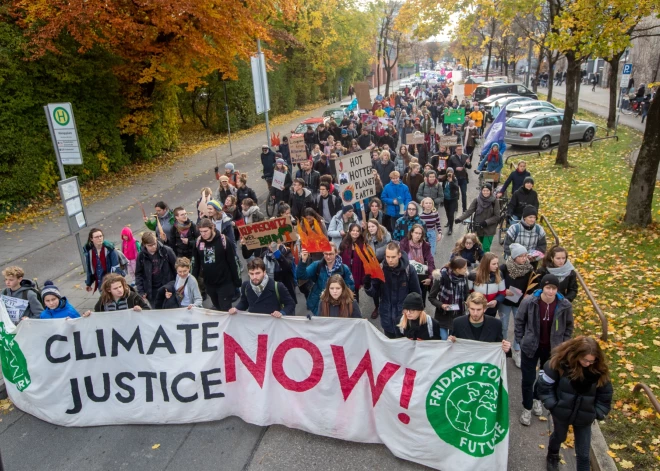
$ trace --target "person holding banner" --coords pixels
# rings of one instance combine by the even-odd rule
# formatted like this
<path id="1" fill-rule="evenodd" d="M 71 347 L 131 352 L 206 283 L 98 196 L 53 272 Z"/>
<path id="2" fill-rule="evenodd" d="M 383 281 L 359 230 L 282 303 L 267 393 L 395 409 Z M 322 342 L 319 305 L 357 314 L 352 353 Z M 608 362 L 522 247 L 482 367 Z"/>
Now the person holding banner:
<path id="1" fill-rule="evenodd" d="M 45 283 L 41 293 L 45 308 L 40 314 L 40 319 L 71 319 L 80 318 L 80 314 L 75 309 L 67 300 L 67 298 L 62 296 L 59 290 L 52 281 L 48 280 Z"/>
<path id="2" fill-rule="evenodd" d="M 159 289 L 156 298 L 154 309 L 174 309 L 184 307 L 190 310 L 194 307 L 201 308 L 203 300 L 197 280 L 190 275 L 191 267 L 191 262 L 189 258 L 185 257 L 180 257 L 175 261 L 176 278 Z"/>
<path id="3" fill-rule="evenodd" d="M 354 294 L 349 288 L 342 277 L 336 274 L 328 279 L 327 285 L 321 296 L 320 300 L 319 315 L 323 317 L 363 318 L 362 317 L 358 302 L 355 298 Z"/>
<path id="4" fill-rule="evenodd" d="M 2 271 L 6 288 L 2 290 L 2 297 L 7 299 L 3 299 L 13 322 L 17 324 L 23 319 L 36 317 L 42 312 L 44 308 L 40 299 L 40 295 L 36 283 L 30 280 L 24 280 L 25 273 L 23 269 L 17 266 L 9 266 Z"/>
<path id="5" fill-rule="evenodd" d="M 144 310 L 150 310 L 148 303 L 131 288 L 129 286 L 124 277 L 118 274 L 108 274 L 104 279 L 103 283 L 100 288 L 100 297 L 94 308 L 94 312 L 113 312 L 123 310 L 131 309 L 137 312 Z M 88 309 L 82 316 L 87 317 L 92 313 Z"/>
<path id="6" fill-rule="evenodd" d="M 468 314 L 453 319 L 452 334 L 448 339 L 454 343 L 457 338 L 484 342 L 499 343 L 501 342 L 503 351 L 508 354 L 511 348 L 511 343 L 502 337 L 502 326 L 499 319 L 485 315 L 487 300 L 483 294 L 474 292 L 467 298 L 466 303 Z"/>
<path id="7" fill-rule="evenodd" d="M 421 296 L 417 293 L 413 292 L 408 294 L 404 300 L 403 305 L 403 313 L 401 320 L 397 326 L 403 337 L 413 340 L 440 340 L 440 330 L 438 322 L 425 313 L 425 303 Z"/>
<path id="8" fill-rule="evenodd" d="M 284 284 L 277 282 L 268 276 L 266 272 L 266 267 L 262 259 L 257 257 L 251 260 L 247 263 L 247 267 L 250 280 L 243 282 L 240 290 L 241 294 L 240 299 L 236 306 L 228 309 L 228 314 L 233 315 L 240 311 L 252 313 L 267 314 L 280 319 L 283 315 L 295 315 L 295 302 Z"/>

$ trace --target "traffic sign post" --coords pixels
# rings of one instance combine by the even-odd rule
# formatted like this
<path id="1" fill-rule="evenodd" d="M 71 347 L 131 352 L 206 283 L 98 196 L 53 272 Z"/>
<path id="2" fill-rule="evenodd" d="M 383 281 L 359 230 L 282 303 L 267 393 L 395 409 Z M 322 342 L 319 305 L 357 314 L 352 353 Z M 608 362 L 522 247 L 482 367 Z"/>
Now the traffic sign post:
<path id="1" fill-rule="evenodd" d="M 61 179 L 58 183 L 59 189 L 71 235 L 75 236 L 82 265 L 85 268 L 85 260 L 79 233 L 82 228 L 87 227 L 87 220 L 81 198 L 77 177 L 67 179 L 63 165 L 83 165 L 83 159 L 71 103 L 55 103 L 44 106 L 52 141 L 56 156 Z"/>
<path id="2" fill-rule="evenodd" d="M 622 76 L 620 85 L 619 90 L 619 99 L 617 109 L 617 113 L 615 121 L 614 134 L 616 135 L 621 107 L 622 107 L 622 98 L 624 91 L 629 88 L 630 78 L 632 74 L 633 68 L 633 64 L 629 63 L 625 63 L 622 70 Z"/>

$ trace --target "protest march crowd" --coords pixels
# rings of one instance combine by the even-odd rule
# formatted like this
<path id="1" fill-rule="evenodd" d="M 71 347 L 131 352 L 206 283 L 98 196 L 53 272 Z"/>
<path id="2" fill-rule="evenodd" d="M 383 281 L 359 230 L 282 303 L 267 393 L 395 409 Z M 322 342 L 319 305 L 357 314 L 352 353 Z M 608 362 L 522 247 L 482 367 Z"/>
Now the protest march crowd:
<path id="1" fill-rule="evenodd" d="M 572 304 L 578 293 L 576 274 L 565 248 L 548 246 L 545 232 L 537 221 L 540 202 L 524 160 L 501 182 L 506 146 L 502 135 L 485 131 L 487 117 L 476 103 L 451 97 L 451 84 L 431 85 L 425 82 L 387 97 L 377 96 L 370 110 L 358 110 L 356 98 L 341 121 L 309 126 L 301 138 L 277 140 L 276 145 L 262 146 L 261 161 L 270 201 L 259 201 L 247 176 L 230 163 L 216 170 L 218 189 L 202 188 L 192 213 L 159 200 L 153 216 L 143 214 L 147 230 L 136 240 L 129 226 L 121 230 L 121 247 L 114 247 L 100 228 L 90 229 L 84 248 L 87 292 L 100 292 L 93 312 L 201 307 L 208 296 L 215 310 L 267 314 L 277 317 L 295 315 L 298 289 L 305 297 L 308 316 L 379 319 L 384 335 L 390 339 L 497 342 L 522 372 L 522 408 L 519 421 L 528 426 L 533 415 L 542 416 L 542 405 L 552 413 L 555 428 L 548 445 L 547 468 L 558 470 L 560 445 L 566 440 L 569 426 L 573 427 L 578 470 L 588 470 L 592 422 L 608 415 L 613 392 L 606 361 L 598 343 L 590 337 L 574 337 Z M 95 315 L 90 311 L 78 313 L 50 280 L 40 288 L 17 266 L 4 269 L 4 300 L 14 299 L 21 308 L 15 322 L 28 318 L 55 319 Z M 367 196 L 356 201 L 345 190 L 352 177 L 337 167 L 343 157 L 361 154 L 370 159 Z M 462 222 L 467 228 L 442 266 L 435 264 L 436 249 Z M 480 183 L 479 195 L 469 202 L 467 192 L 469 178 L 477 173 Z M 504 227 L 503 259 L 491 251 L 495 234 Z M 365 316 L 358 303 L 360 296 L 372 297 L 375 309 Z M 273 224 L 263 213 L 259 203 L 275 205 Z M 294 143 L 304 143 L 303 158 L 290 152 Z M 515 323 L 513 339 L 509 337 L 509 322 Z M 245 270 L 250 281 L 241 281 Z"/>

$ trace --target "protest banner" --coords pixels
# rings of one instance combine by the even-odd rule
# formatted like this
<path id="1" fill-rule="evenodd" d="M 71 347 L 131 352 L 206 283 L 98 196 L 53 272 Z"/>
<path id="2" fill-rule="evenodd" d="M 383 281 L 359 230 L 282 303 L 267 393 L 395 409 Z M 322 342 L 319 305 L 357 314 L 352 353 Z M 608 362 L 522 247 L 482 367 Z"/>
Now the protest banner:
<path id="1" fill-rule="evenodd" d="M 298 234 L 294 231 L 290 216 L 275 218 L 268 220 L 245 225 L 238 227 L 239 233 L 244 242 L 247 249 L 252 249 L 269 246 L 271 242 L 281 243 L 292 242 L 298 240 Z"/>
<path id="2" fill-rule="evenodd" d="M 275 170 L 273 174 L 273 179 L 271 185 L 275 188 L 279 190 L 283 190 L 285 185 L 286 173 Z"/>
<path id="3" fill-rule="evenodd" d="M 417 131 L 413 132 L 415 133 L 411 133 L 407 134 L 406 139 L 406 144 L 408 145 L 419 144 L 424 144 L 425 142 L 425 137 L 424 133 Z"/>
<path id="4" fill-rule="evenodd" d="M 18 323 L 20 319 L 23 315 L 29 306 L 29 301 L 14 297 L 4 295 L 0 295 L 0 297 L 4 303 L 8 313 L 11 319 L 14 323 Z M 38 312 L 33 314 L 39 314 Z"/>
<path id="5" fill-rule="evenodd" d="M 358 100 L 358 106 L 362 109 L 371 110 L 372 105 L 369 86 L 369 82 L 360 82 L 354 84 L 355 92 L 356 96 Z"/>
<path id="6" fill-rule="evenodd" d="M 376 196 L 375 183 L 372 171 L 372 163 L 369 153 L 361 153 L 359 154 L 350 154 L 338 160 L 336 164 L 337 172 L 336 177 L 339 184 L 339 192 L 344 205 L 349 205 L 367 198 Z"/>
<path id="7" fill-rule="evenodd" d="M 449 108 L 445 108 L 444 113 L 444 124 L 463 124 L 465 120 L 465 110 L 462 108 L 457 109 Z"/>
<path id="8" fill-rule="evenodd" d="M 439 146 L 452 147 L 458 145 L 458 137 L 460 137 L 456 135 L 450 136 L 440 136 L 438 143 Z"/>
<path id="9" fill-rule="evenodd" d="M 307 160 L 308 160 L 306 146 L 304 141 L 304 137 L 294 138 L 289 141 L 289 145 L 292 164 L 299 164 Z"/>
<path id="10" fill-rule="evenodd" d="M 91 426 L 133 424 L 179 424 L 212 421 L 234 416 L 260 426 L 279 424 L 324 436 L 357 442 L 385 444 L 395 456 L 434 468 L 476 471 L 507 470 L 509 415 L 505 356 L 500 344 L 462 340 L 417 342 L 404 339 L 389 340 L 366 319 L 353 320 L 317 317 L 310 321 L 300 317 L 275 318 L 268 315 L 238 313 L 234 315 L 201 309 L 134 312 L 130 310 L 91 314 L 89 318 L 22 321 L 16 328 L 0 304 L 0 352 L 8 395 L 16 407 L 46 422 L 62 426 Z"/>

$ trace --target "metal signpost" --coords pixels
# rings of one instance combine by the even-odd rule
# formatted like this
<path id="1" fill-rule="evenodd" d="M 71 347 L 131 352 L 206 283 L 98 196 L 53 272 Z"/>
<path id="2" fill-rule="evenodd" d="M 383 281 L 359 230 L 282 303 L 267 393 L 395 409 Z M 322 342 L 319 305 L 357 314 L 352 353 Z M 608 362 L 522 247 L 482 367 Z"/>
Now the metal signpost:
<path id="1" fill-rule="evenodd" d="M 619 99 L 617 109 L 617 114 L 615 122 L 614 133 L 616 135 L 621 107 L 622 105 L 622 98 L 625 90 L 629 89 L 628 88 L 633 69 L 633 64 L 629 63 L 625 63 L 623 67 L 620 86 L 619 89 Z"/>
<path id="2" fill-rule="evenodd" d="M 75 236 L 82 265 L 85 266 L 85 261 L 79 231 L 87 226 L 87 220 L 76 176 L 67 180 L 63 165 L 82 165 L 83 163 L 77 130 L 71 104 L 67 103 L 55 103 L 44 106 L 45 111 L 54 149 L 56 154 L 61 180 L 58 185 L 71 235 Z"/>
<path id="3" fill-rule="evenodd" d="M 261 50 L 260 41 L 259 39 L 257 42 L 258 51 L 256 56 L 251 57 L 251 65 L 257 115 L 264 112 L 267 138 L 267 144 L 270 148 L 270 133 L 268 116 L 268 112 L 270 109 L 270 104 L 266 68 L 265 57 Z"/>

